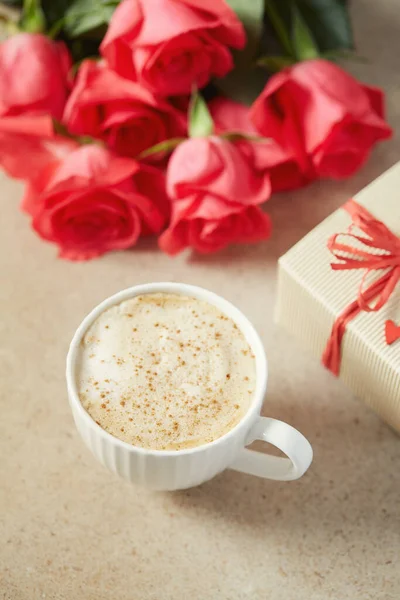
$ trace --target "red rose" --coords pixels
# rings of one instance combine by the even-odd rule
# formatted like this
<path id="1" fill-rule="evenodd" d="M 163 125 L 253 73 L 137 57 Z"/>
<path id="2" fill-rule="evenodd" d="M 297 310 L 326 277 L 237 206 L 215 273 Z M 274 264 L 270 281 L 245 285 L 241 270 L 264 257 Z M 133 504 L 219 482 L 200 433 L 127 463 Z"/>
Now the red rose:
<path id="1" fill-rule="evenodd" d="M 119 154 L 135 157 L 142 151 L 164 140 L 185 135 L 187 127 L 185 115 L 163 99 L 153 97 L 153 94 L 138 84 L 121 77 L 104 65 L 87 60 L 83 63 L 79 71 L 76 83 L 66 106 L 63 119 L 71 132 L 80 135 L 85 134 L 105 140 L 110 147 Z"/>
<path id="2" fill-rule="evenodd" d="M 69 88 L 69 72 L 71 65 L 71 60 L 66 46 L 61 43 L 56 43 L 41 35 L 25 33 L 11 37 L 0 45 L 0 165 L 13 177 L 28 179 L 36 174 L 46 163 L 70 150 L 71 142 L 55 136 L 53 126 L 52 118 L 61 118 Z"/>
<path id="3" fill-rule="evenodd" d="M 233 242 L 256 242 L 269 236 L 271 227 L 269 217 L 257 206 L 269 198 L 271 189 L 268 175 L 257 171 L 237 146 L 217 137 L 193 138 L 184 142 L 175 150 L 170 159 L 167 174 L 167 190 L 172 203 L 172 214 L 170 226 L 159 238 L 160 248 L 169 254 L 175 254 L 189 246 L 203 253 L 216 251 Z"/>
<path id="4" fill-rule="evenodd" d="M 270 175 L 272 193 L 296 189 L 309 182 L 300 169 L 292 154 L 272 139 L 265 141 L 255 141 L 243 139 L 235 142 L 241 149 L 249 155 L 249 160 L 252 160 L 257 170 L 266 172 Z M 222 97 L 218 97 L 209 103 L 209 109 L 214 121 L 217 133 L 232 132 L 241 133 L 253 136 L 259 135 L 249 119 L 249 108 L 244 105 Z"/>
<path id="5" fill-rule="evenodd" d="M 392 132 L 384 119 L 383 102 L 383 93 L 378 89 L 361 84 L 339 67 L 325 60 L 317 59 L 299 63 L 271 77 L 262 93 L 251 108 L 251 118 L 256 128 L 265 136 L 270 136 L 294 154 L 304 173 L 310 176 L 316 175 L 321 177 L 344 178 L 354 173 L 366 160 L 373 145 L 378 141 L 390 137 Z"/>
<path id="6" fill-rule="evenodd" d="M 22 208 L 32 216 L 32 226 L 42 238 L 55 243 L 59 246 L 61 257 L 73 260 L 82 260 L 92 258 L 111 250 L 127 248 L 134 245 L 141 234 L 159 232 L 166 221 L 166 208 L 162 173 L 154 168 L 140 165 L 131 159 L 118 157 L 112 154 L 104 148 L 94 145 L 86 145 L 75 149 L 62 160 L 48 165 L 29 186 L 23 200 Z"/>
<path id="7" fill-rule="evenodd" d="M 71 67 L 71 61 L 69 53 L 64 43 L 56 43 L 44 36 L 37 34 L 22 33 L 11 37 L 0 44 L 0 117 L 9 116 L 13 117 L 28 113 L 32 115 L 47 113 L 60 120 L 69 89 L 69 71 Z"/>
<path id="8" fill-rule="evenodd" d="M 232 57 L 228 47 L 242 48 L 245 43 L 245 33 L 241 23 L 233 11 L 224 0 L 123 0 L 114 13 L 107 33 L 101 45 L 101 51 L 111 67 L 124 77 L 135 79 L 155 92 L 162 95 L 173 95 L 190 93 L 194 85 L 200 88 L 206 84 L 212 76 L 223 77 L 233 66 Z"/>

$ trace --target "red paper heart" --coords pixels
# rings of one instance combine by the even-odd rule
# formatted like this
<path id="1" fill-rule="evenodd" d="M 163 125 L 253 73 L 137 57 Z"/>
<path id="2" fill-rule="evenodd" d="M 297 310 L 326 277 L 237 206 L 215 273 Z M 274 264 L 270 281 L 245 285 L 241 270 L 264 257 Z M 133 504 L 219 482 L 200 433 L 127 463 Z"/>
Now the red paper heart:
<path id="1" fill-rule="evenodd" d="M 400 326 L 397 326 L 394 321 L 388 319 L 385 323 L 385 333 L 386 343 L 389 345 L 400 339 Z"/>

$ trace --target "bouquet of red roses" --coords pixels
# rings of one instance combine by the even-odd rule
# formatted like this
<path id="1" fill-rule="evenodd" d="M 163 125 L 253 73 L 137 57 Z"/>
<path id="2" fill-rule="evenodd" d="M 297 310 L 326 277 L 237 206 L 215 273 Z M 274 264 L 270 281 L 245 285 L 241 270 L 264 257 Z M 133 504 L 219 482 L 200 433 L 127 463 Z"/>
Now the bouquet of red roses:
<path id="1" fill-rule="evenodd" d="M 309 0 L 68 0 L 10 0 L 4 10 L 12 33 L 0 46 L 0 165 L 12 176 L 27 181 L 21 208 L 31 217 L 32 227 L 42 238 L 58 245 L 61 257 L 76 260 L 89 259 L 115 249 L 131 248 L 142 235 L 158 235 L 160 249 L 172 255 L 188 247 L 201 252 L 213 252 L 233 242 L 255 242 L 268 237 L 272 226 L 264 205 L 272 193 L 297 188 L 319 177 L 344 178 L 355 172 L 365 161 L 374 143 L 392 135 L 384 119 L 382 91 L 358 82 L 328 58 L 335 58 L 340 50 L 352 47 L 351 34 L 344 0 L 332 0 L 322 3 Z"/>

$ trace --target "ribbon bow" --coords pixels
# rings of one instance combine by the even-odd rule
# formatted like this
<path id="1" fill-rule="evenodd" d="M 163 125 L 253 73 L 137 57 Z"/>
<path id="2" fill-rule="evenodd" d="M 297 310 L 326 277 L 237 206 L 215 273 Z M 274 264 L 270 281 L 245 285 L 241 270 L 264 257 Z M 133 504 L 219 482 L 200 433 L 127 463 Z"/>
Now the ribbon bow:
<path id="1" fill-rule="evenodd" d="M 322 357 L 323 364 L 336 375 L 339 375 L 341 358 L 341 343 L 348 323 L 362 311 L 371 312 L 379 311 L 387 302 L 400 279 L 400 238 L 393 233 L 385 224 L 378 220 L 361 205 L 351 199 L 342 207 L 348 212 L 352 219 L 352 223 L 347 233 L 333 235 L 328 242 L 328 248 L 339 261 L 331 264 L 331 268 L 335 270 L 344 270 L 361 269 L 365 270 L 358 291 L 357 299 L 345 308 L 335 321 L 326 347 Z M 372 273 L 384 270 L 384 274 L 368 285 L 367 278 Z M 357 235 L 352 232 L 354 226 L 365 235 Z M 362 243 L 362 249 L 353 245 L 354 241 L 358 241 L 358 246 Z M 371 252 L 372 249 L 379 252 Z M 345 241 L 340 240 L 345 237 Z"/>

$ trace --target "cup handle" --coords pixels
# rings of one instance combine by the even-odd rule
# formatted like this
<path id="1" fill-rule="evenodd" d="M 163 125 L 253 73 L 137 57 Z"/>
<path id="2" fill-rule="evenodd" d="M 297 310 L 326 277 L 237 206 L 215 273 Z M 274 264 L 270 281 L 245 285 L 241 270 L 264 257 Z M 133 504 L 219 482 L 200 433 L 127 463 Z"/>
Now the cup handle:
<path id="1" fill-rule="evenodd" d="M 245 473 L 269 479 L 285 481 L 298 479 L 306 472 L 312 462 L 313 454 L 311 445 L 308 441 L 298 430 L 283 422 L 275 419 L 260 416 L 249 433 L 247 445 L 256 440 L 260 440 L 273 445 L 286 454 L 287 458 L 273 456 L 244 448 L 230 468 Z"/>

